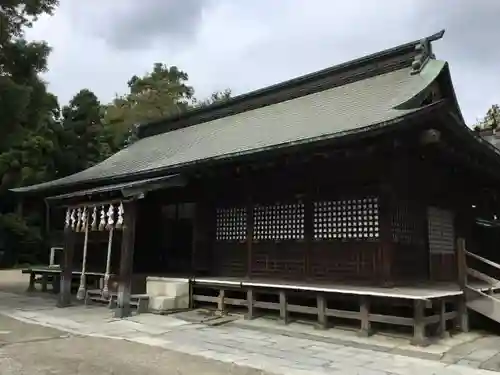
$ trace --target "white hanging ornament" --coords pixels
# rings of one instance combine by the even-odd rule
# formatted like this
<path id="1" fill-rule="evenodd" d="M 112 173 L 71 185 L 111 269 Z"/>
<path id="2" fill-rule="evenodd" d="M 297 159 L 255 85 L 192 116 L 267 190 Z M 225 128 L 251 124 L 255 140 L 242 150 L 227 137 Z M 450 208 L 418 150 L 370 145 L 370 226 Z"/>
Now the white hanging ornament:
<path id="1" fill-rule="evenodd" d="M 73 230 L 77 229 L 75 228 L 76 224 L 75 209 L 73 209 L 72 208 L 70 218 L 72 231 Z"/>
<path id="2" fill-rule="evenodd" d="M 118 216 L 116 224 L 116 228 L 118 229 L 122 228 L 123 224 L 123 220 L 124 210 L 123 203 L 120 203 L 119 207 L 118 208 Z"/>
<path id="3" fill-rule="evenodd" d="M 101 208 L 100 215 L 99 230 L 101 231 L 105 229 L 106 223 L 106 215 L 105 210 L 103 205 Z"/>
<path id="4" fill-rule="evenodd" d="M 82 213 L 80 229 L 82 232 L 86 230 L 87 224 L 87 218 L 88 220 L 87 213 L 87 209 L 85 208 L 84 207 Z"/>
<path id="5" fill-rule="evenodd" d="M 114 224 L 114 213 L 115 209 L 113 205 L 111 203 L 110 205 L 107 212 L 107 219 L 108 217 L 106 228 L 108 230 L 112 229 Z"/>
<path id="6" fill-rule="evenodd" d="M 71 222 L 70 223 L 71 212 L 69 208 L 68 208 L 66 212 L 65 221 L 65 228 L 68 228 L 70 226 Z"/>
<path id="7" fill-rule="evenodd" d="M 95 231 L 97 228 L 97 207 L 95 206 L 94 205 L 91 217 L 92 219 L 91 226 L 91 230 Z"/>
<path id="8" fill-rule="evenodd" d="M 82 216 L 82 212 L 81 208 L 78 208 L 77 211 L 77 219 L 75 231 L 78 232 L 80 231 Z"/>

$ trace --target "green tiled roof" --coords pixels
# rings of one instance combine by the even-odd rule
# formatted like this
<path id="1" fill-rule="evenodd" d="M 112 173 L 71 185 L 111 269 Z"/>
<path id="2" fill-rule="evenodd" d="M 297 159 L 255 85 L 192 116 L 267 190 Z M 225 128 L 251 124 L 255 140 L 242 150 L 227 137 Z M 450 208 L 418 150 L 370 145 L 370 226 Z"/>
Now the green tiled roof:
<path id="1" fill-rule="evenodd" d="M 15 189 L 16 192 L 31 192 L 55 188 L 70 187 L 79 184 L 144 173 L 170 169 L 197 162 L 230 157 L 298 143 L 342 136 L 351 133 L 364 131 L 375 125 L 382 125 L 387 122 L 400 118 L 411 112 L 415 112 L 419 108 L 399 109 L 409 107 L 402 105 L 419 94 L 433 82 L 446 65 L 445 61 L 433 60 L 428 61 L 423 69 L 417 74 L 411 74 L 411 66 L 407 67 L 319 92 L 195 125 L 141 139 L 102 162 L 81 172 L 56 180 L 32 186 Z"/>

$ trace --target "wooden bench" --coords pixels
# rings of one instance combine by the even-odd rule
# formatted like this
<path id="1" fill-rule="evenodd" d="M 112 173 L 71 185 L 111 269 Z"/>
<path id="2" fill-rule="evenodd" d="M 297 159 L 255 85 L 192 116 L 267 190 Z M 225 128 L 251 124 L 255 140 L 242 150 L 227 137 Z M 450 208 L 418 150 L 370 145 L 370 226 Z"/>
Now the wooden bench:
<path id="1" fill-rule="evenodd" d="M 36 290 L 36 285 L 41 285 L 41 291 L 45 293 L 48 289 L 48 285 L 50 284 L 54 293 L 59 293 L 60 289 L 60 283 L 62 270 L 60 268 L 52 267 L 48 268 L 41 267 L 39 268 L 31 268 L 23 269 L 21 273 L 30 275 L 29 284 L 27 291 L 32 292 Z M 99 272 L 85 272 L 87 285 L 99 285 L 100 281 L 104 276 L 104 274 Z M 81 273 L 80 271 L 72 271 L 72 288 L 77 289 L 79 285 Z"/>
<path id="2" fill-rule="evenodd" d="M 92 302 L 107 304 L 109 309 L 113 309 L 117 307 L 118 294 L 115 292 L 110 292 L 108 297 L 104 298 L 102 295 L 102 291 L 98 289 L 92 290 L 87 290 L 85 300 L 86 306 Z M 135 308 L 138 314 L 148 312 L 149 302 L 149 296 L 146 294 L 132 294 L 130 297 L 130 305 Z"/>

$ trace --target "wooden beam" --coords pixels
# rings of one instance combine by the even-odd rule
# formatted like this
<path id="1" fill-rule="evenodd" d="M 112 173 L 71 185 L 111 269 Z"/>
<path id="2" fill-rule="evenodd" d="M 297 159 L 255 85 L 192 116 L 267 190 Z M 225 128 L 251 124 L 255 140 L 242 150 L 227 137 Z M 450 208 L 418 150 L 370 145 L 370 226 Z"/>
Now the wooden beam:
<path id="1" fill-rule="evenodd" d="M 117 308 L 115 311 L 115 318 L 123 318 L 131 315 L 130 299 L 131 291 L 131 283 L 133 267 L 133 260 L 135 240 L 136 221 L 137 211 L 137 201 L 124 202 L 124 220 L 122 232 L 121 257 L 120 262 L 120 271 L 117 304 Z"/>
<path id="2" fill-rule="evenodd" d="M 60 282 L 60 291 L 58 300 L 57 305 L 59 307 L 66 307 L 71 305 L 71 287 L 73 267 L 73 261 L 75 242 L 75 235 L 71 227 L 69 225 L 64 231 L 64 247 L 61 277 Z"/>

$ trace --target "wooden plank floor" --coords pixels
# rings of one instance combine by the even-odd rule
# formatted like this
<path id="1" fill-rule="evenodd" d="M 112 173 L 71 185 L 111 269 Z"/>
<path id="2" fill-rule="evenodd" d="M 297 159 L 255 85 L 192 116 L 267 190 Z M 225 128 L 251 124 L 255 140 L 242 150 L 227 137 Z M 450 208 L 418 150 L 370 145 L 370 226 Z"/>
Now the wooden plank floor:
<path id="1" fill-rule="evenodd" d="M 229 287 L 277 289 L 320 292 L 353 295 L 417 300 L 421 300 L 448 297 L 458 296 L 463 294 L 458 285 L 450 283 L 437 283 L 421 284 L 412 286 L 384 287 L 355 285 L 331 283 L 276 281 L 253 279 L 247 279 L 223 277 L 205 277 L 192 279 L 195 285 L 227 286 Z"/>

